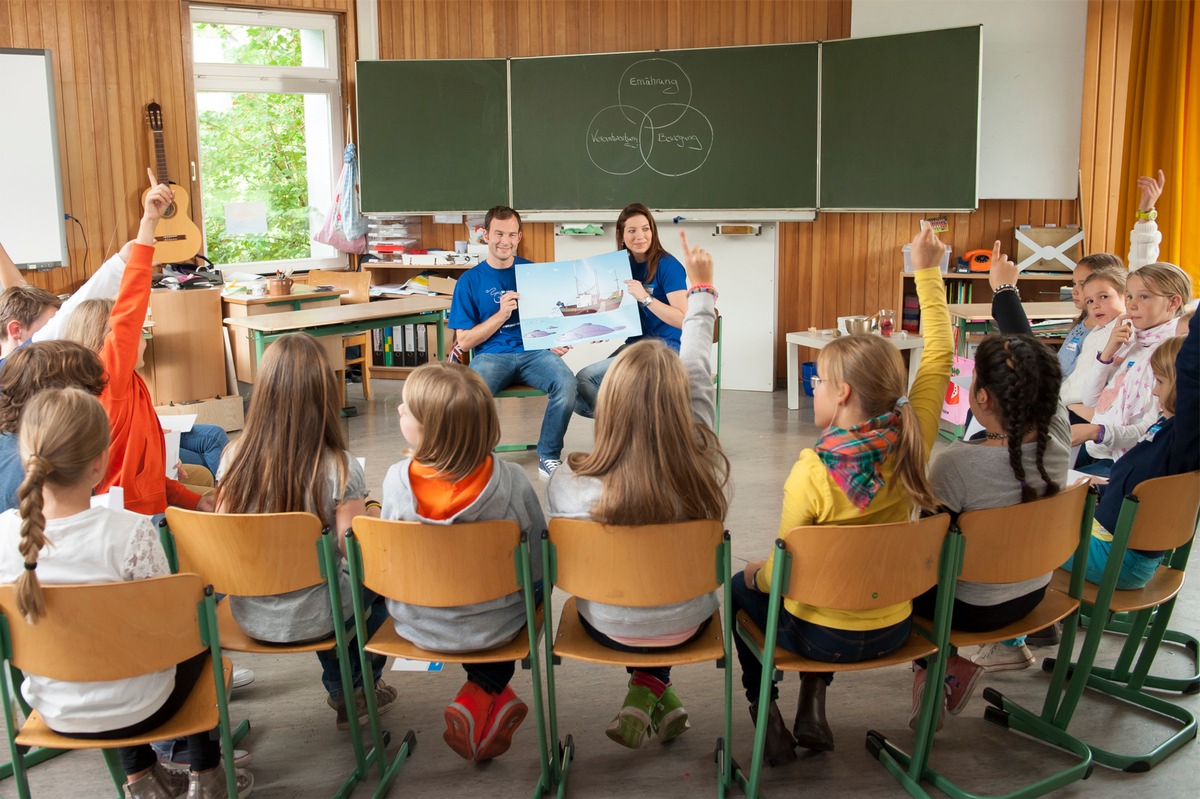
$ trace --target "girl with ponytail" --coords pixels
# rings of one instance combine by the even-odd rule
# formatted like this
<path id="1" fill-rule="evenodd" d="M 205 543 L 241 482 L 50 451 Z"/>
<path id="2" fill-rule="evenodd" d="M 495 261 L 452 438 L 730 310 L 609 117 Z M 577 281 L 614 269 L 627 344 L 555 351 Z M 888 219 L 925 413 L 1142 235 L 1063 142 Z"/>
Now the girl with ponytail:
<path id="1" fill-rule="evenodd" d="M 814 417 L 824 431 L 812 449 L 803 449 L 785 484 L 779 534 L 801 525 L 860 525 L 903 521 L 938 507 L 937 492 L 924 475 L 951 371 L 953 345 L 943 283 L 938 265 L 945 249 L 925 222 L 912 242 L 912 254 L 925 335 L 924 356 L 910 388 L 898 349 L 877 335 L 859 335 L 836 339 L 820 352 L 814 387 Z M 877 658 L 896 650 L 909 638 L 913 603 L 904 602 L 877 610 L 848 610 L 813 607 L 785 599 L 780 616 L 777 646 L 816 660 L 849 662 Z M 833 737 L 825 716 L 825 695 L 832 673 L 802 674 L 799 704 L 793 728 L 789 733 L 774 700 L 778 693 L 772 686 L 766 743 L 767 761 L 773 765 L 796 759 L 795 746 L 817 751 L 833 750 Z M 733 576 L 734 606 L 764 626 L 769 604 L 771 562 L 750 562 L 743 576 Z M 746 694 L 755 717 L 763 675 L 761 665 L 739 636 L 735 636 Z"/>
<path id="2" fill-rule="evenodd" d="M 34 396 L 23 409 L 18 441 L 26 475 L 18 491 L 19 507 L 0 514 L 0 580 L 16 581 L 18 608 L 31 625 L 47 615 L 41 583 L 54 584 L 114 582 L 145 579 L 171 573 L 159 540 L 147 517 L 121 510 L 89 506 L 92 491 L 105 475 L 109 452 L 109 422 L 104 408 L 94 396 L 77 388 L 49 388 Z M 206 652 L 176 667 L 123 680 L 72 683 L 26 674 L 21 691 L 31 706 L 40 711 L 50 729 L 70 737 L 107 739 L 137 736 L 159 727 L 179 710 L 198 678 L 208 657 Z M 127 780 L 126 795 L 132 799 L 156 799 L 181 796 L 226 797 L 224 773 L 219 771 L 220 743 L 206 732 L 188 737 L 191 772 L 176 774 L 163 768 L 149 745 L 118 749 Z M 238 786 L 248 792 L 253 779 L 239 771 Z"/>

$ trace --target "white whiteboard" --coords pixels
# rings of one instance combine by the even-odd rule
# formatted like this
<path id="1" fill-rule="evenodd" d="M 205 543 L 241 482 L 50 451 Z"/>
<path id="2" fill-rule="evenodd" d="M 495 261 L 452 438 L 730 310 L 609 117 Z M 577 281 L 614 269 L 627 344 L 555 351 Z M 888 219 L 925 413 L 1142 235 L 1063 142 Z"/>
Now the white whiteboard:
<path id="1" fill-rule="evenodd" d="M 719 292 L 718 308 L 723 318 L 722 388 L 732 390 L 773 391 L 775 382 L 776 277 L 777 261 L 776 227 L 775 223 L 763 223 L 759 236 L 715 236 L 715 223 L 694 222 L 670 223 L 670 213 L 656 213 L 661 241 L 667 250 L 678 257 L 682 250 L 679 240 L 679 229 L 684 228 L 693 247 L 699 245 L 713 254 L 715 268 L 714 283 Z M 604 236 L 555 236 L 555 260 L 571 260 L 613 251 L 615 247 L 614 217 L 606 220 L 582 220 L 604 225 Z M 574 372 L 609 355 L 620 343 L 606 342 L 576 346 L 563 358 Z"/>
<path id="2" fill-rule="evenodd" d="M 853 0 L 851 35 L 857 38 L 982 24 L 982 82 L 978 196 L 982 199 L 1073 199 L 1077 197 L 1088 2 L 1079 0 Z M 927 84 L 913 87 L 913 97 L 937 105 L 937 75 L 930 75 Z M 953 120 L 941 120 L 939 124 L 953 124 Z"/>
<path id="3" fill-rule="evenodd" d="M 0 241 L 16 264 L 23 268 L 43 268 L 68 264 L 57 129 L 57 120 L 50 51 L 0 49 L 0 129 Z"/>

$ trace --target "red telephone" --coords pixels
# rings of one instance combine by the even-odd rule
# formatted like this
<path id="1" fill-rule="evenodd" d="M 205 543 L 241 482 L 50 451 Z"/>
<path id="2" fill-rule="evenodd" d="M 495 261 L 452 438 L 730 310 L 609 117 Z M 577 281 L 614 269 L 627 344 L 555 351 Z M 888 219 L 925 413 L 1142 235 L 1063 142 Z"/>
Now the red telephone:
<path id="1" fill-rule="evenodd" d="M 992 249 L 977 249 L 968 252 L 961 257 L 962 262 L 966 263 L 971 272 L 989 272 L 991 267 Z"/>

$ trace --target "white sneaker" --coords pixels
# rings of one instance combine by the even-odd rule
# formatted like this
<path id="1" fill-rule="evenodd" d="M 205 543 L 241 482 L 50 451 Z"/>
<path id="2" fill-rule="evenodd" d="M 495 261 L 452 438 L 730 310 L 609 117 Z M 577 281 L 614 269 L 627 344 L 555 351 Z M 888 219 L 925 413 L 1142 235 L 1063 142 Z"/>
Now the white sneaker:
<path id="1" fill-rule="evenodd" d="M 233 670 L 231 682 L 231 690 L 244 687 L 254 682 L 255 678 L 255 674 L 251 669 L 236 667 Z"/>
<path id="2" fill-rule="evenodd" d="M 561 460 L 557 459 L 539 459 L 539 476 L 543 479 L 549 479 L 552 474 L 561 464 Z"/>
<path id="3" fill-rule="evenodd" d="M 983 646 L 972 661 L 986 672 L 994 672 L 1008 670 L 1018 670 L 1028 668 L 1034 664 L 1035 658 L 1024 643 L 1017 646 L 1008 645 L 997 641 Z"/>

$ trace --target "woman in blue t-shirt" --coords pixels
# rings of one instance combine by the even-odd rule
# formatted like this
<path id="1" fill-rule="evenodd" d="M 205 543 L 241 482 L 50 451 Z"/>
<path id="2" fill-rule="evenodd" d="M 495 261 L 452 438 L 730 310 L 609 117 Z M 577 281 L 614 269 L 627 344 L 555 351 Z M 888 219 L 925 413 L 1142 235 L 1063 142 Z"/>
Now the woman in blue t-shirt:
<path id="1" fill-rule="evenodd" d="M 643 335 L 631 337 L 607 358 L 585 367 L 577 375 L 577 391 L 576 412 L 585 417 L 592 418 L 601 383 L 615 356 L 626 346 L 644 338 L 659 338 L 675 352 L 679 351 L 682 325 L 687 306 L 687 284 L 685 270 L 681 263 L 664 249 L 659 239 L 656 223 L 648 208 L 639 202 L 627 205 L 618 218 L 616 228 L 617 249 L 628 250 L 632 277 L 627 283 L 627 291 L 638 302 Z"/>

